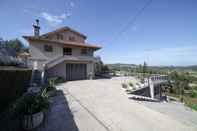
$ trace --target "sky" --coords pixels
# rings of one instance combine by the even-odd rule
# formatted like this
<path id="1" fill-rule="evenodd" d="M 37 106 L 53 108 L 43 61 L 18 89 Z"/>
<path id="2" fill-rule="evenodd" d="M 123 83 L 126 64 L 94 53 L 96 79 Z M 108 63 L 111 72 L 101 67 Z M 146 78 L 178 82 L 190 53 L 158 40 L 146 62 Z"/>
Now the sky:
<path id="1" fill-rule="evenodd" d="M 96 56 L 100 56 L 105 63 L 119 63 L 142 64 L 145 60 L 150 65 L 164 66 L 169 65 L 175 65 L 184 66 L 197 64 L 197 1 L 195 0 L 115 0 L 0 0 L 0 36 L 4 39 L 10 39 L 19 38 L 27 44 L 22 38 L 23 35 L 33 35 L 33 30 L 32 26 L 36 18 L 40 19 L 41 33 L 45 33 L 56 29 L 63 26 L 68 26 L 88 36 L 86 43 L 101 45 L 103 48 L 95 53 Z"/>

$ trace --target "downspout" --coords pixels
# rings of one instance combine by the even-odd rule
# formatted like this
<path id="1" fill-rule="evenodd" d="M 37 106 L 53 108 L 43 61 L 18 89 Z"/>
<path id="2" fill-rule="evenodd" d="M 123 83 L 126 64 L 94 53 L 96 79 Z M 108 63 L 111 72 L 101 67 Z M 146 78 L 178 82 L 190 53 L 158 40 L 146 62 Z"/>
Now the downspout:
<path id="1" fill-rule="evenodd" d="M 46 64 L 41 65 L 43 66 L 43 68 L 41 74 L 41 85 L 44 85 L 45 83 L 45 74 Z"/>

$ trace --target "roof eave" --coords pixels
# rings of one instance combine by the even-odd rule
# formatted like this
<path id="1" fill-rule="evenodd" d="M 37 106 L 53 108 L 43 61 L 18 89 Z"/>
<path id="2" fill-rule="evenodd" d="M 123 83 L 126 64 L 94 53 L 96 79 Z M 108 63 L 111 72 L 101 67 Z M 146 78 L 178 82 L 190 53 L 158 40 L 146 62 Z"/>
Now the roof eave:
<path id="1" fill-rule="evenodd" d="M 28 36 L 21 36 L 28 41 L 41 41 L 53 43 L 64 44 L 66 45 L 64 46 L 75 46 L 87 48 L 92 48 L 96 50 L 98 50 L 102 48 L 101 46 L 97 46 L 84 44 L 85 45 L 80 44 L 82 45 L 76 44 L 71 44 L 67 43 L 67 44 L 62 42 L 56 41 L 54 41 L 42 39 L 40 37 Z"/>
<path id="2" fill-rule="evenodd" d="M 87 39 L 87 36 L 71 28 L 66 26 L 67 27 L 63 27 L 53 31 L 46 33 L 40 36 L 45 36 L 56 33 L 57 32 L 64 30 L 68 30 L 77 34 L 85 39 Z"/>

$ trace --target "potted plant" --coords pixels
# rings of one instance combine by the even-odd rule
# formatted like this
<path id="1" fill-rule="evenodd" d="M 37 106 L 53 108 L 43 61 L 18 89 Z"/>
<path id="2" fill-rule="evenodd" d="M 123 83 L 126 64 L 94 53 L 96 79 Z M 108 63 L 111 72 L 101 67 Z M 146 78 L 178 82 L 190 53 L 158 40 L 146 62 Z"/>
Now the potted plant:
<path id="1" fill-rule="evenodd" d="M 44 90 L 43 93 L 42 93 L 38 95 L 32 94 L 28 94 L 23 97 L 20 102 L 18 107 L 20 116 L 21 118 L 22 126 L 25 130 L 29 130 L 33 129 L 37 127 L 43 122 L 44 118 L 44 113 L 49 107 L 49 102 L 48 98 L 46 94 L 46 90 Z"/>

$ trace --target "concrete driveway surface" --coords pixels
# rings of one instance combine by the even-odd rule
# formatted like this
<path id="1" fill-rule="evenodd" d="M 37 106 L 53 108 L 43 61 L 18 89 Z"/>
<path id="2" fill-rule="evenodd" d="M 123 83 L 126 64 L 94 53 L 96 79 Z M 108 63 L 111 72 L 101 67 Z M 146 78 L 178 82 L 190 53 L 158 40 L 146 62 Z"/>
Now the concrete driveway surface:
<path id="1" fill-rule="evenodd" d="M 59 127 L 49 129 L 53 130 L 64 131 L 68 130 L 70 131 L 74 130 L 78 131 L 197 131 L 197 128 L 188 125 L 174 118 L 155 110 L 153 110 L 133 100 L 128 99 L 127 95 L 121 87 L 121 83 L 127 81 L 135 81 L 135 78 L 129 78 L 125 77 L 123 78 L 104 79 L 94 80 L 72 81 L 58 86 L 57 89 L 62 91 L 72 115 L 70 118 L 72 118 L 74 122 L 75 128 L 68 128 L 69 125 L 58 128 Z M 61 115 L 62 110 L 66 110 L 64 107 L 60 107 L 61 109 L 56 113 L 56 117 L 59 114 L 56 118 L 59 125 L 65 124 L 67 117 L 64 118 L 64 115 Z M 55 124 L 56 119 L 53 119 Z"/>

